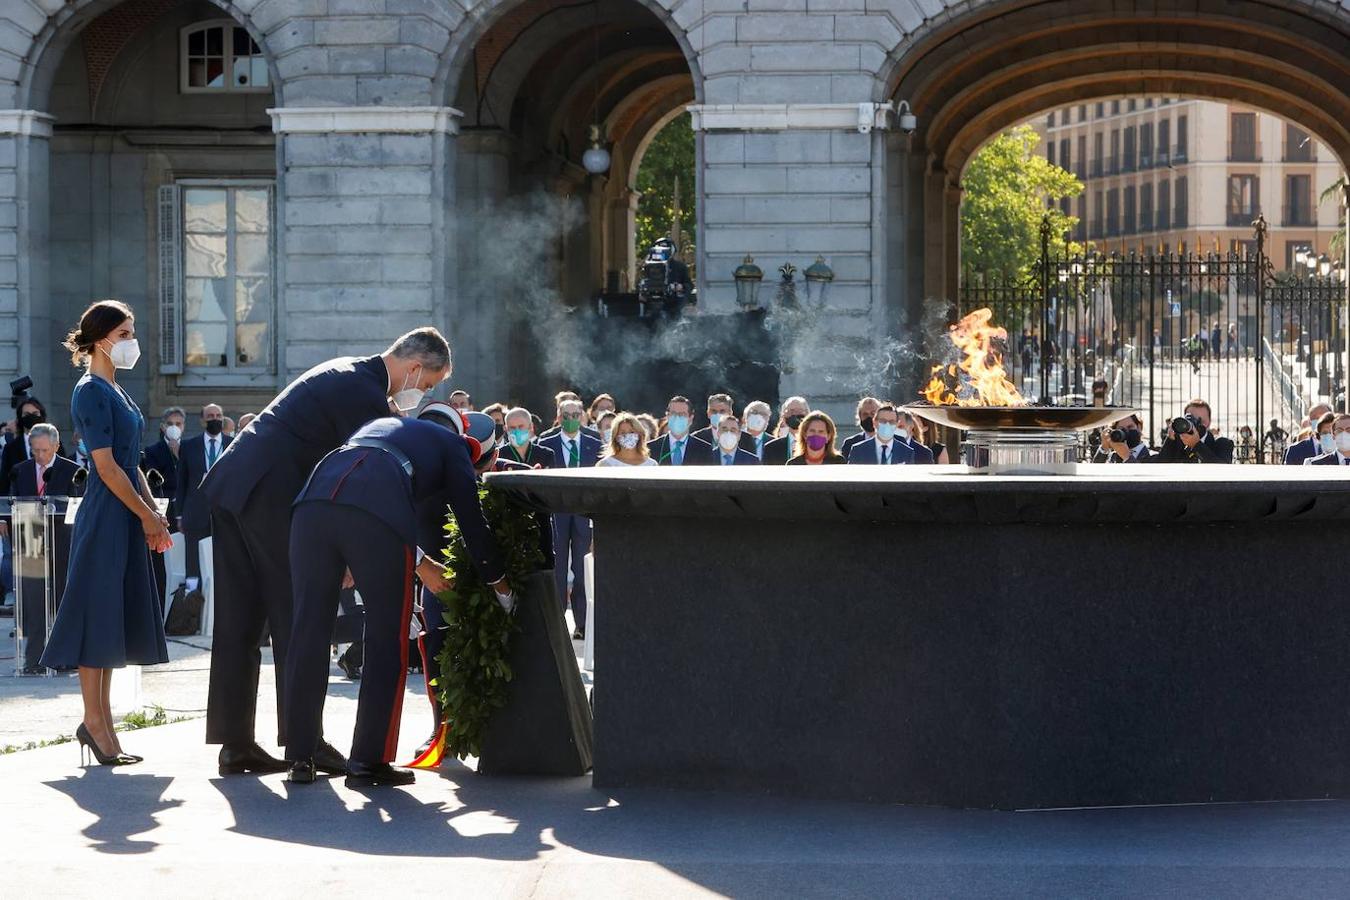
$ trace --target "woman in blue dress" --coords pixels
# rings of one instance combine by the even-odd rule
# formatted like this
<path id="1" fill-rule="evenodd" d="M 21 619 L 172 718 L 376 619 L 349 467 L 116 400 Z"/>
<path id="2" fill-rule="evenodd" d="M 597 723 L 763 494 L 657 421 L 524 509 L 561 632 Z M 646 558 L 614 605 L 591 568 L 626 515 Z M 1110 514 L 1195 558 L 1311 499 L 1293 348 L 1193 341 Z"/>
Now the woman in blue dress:
<path id="1" fill-rule="evenodd" d="M 141 761 L 139 757 L 123 753 L 114 726 L 109 700 L 112 669 L 130 664 L 151 665 L 169 661 L 149 552 L 164 552 L 171 544 L 166 524 L 138 467 L 144 419 L 135 403 L 116 382 L 116 370 L 133 368 L 140 354 L 131 309 L 119 301 L 105 300 L 91 304 L 65 342 L 75 365 L 87 365 L 87 373 L 78 381 L 72 396 L 73 420 L 87 447 L 91 469 L 73 531 L 65 591 L 41 663 L 53 668 L 78 666 L 84 713 L 76 734 L 82 748 L 89 748 L 101 765 L 118 765 Z"/>

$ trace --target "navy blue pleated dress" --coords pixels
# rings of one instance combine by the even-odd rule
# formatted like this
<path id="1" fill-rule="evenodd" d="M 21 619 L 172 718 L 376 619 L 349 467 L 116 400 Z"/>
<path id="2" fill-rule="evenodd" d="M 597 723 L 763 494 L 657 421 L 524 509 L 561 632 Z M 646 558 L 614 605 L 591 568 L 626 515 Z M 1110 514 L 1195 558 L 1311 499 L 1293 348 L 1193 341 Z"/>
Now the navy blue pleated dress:
<path id="1" fill-rule="evenodd" d="M 92 463 L 84 495 L 73 529 L 66 586 L 41 663 L 52 668 L 80 666 L 104 668 L 163 663 L 169 661 L 149 551 L 139 518 L 107 488 Z M 78 381 L 72 396 L 73 419 L 89 450 L 109 449 L 135 486 L 137 482 L 144 417 L 124 390 L 91 373 Z"/>

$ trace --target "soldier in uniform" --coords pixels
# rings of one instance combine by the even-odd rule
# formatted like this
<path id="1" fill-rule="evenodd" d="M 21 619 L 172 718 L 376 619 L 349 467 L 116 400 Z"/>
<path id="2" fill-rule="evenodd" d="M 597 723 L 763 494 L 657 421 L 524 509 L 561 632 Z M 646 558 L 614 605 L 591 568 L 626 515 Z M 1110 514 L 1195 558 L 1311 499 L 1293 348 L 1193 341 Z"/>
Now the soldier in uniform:
<path id="1" fill-rule="evenodd" d="M 229 446 L 208 473 L 200 488 L 210 507 L 217 598 L 207 717 L 207 742 L 223 744 L 218 761 L 220 774 L 283 772 L 287 764 L 265 752 L 255 741 L 255 716 L 261 642 L 269 626 L 278 680 L 278 743 L 286 745 L 285 699 L 280 674 L 285 671 L 292 619 L 292 580 L 289 559 L 292 503 L 319 461 L 346 441 L 363 423 L 390 415 L 390 400 L 399 410 L 415 410 L 426 391 L 444 380 L 451 371 L 449 346 L 435 328 L 422 328 L 405 334 L 381 355 L 362 358 L 340 358 L 318 365 L 288 386 Z M 318 768 L 334 775 L 345 771 L 345 759 L 322 740 L 314 754 Z"/>
<path id="2" fill-rule="evenodd" d="M 408 630 L 413 607 L 413 572 L 433 594 L 447 589 L 446 572 L 435 557 L 417 548 L 438 546 L 447 504 L 454 513 L 477 571 L 507 608 L 515 604 L 504 566 L 478 500 L 475 461 L 493 456 L 493 423 L 488 416 L 484 443 L 468 435 L 459 412 L 437 403 L 425 419 L 381 418 L 358 429 L 343 446 L 324 458 L 296 500 L 289 555 L 296 592 L 291 651 L 285 670 L 287 755 L 292 783 L 310 783 L 316 778 L 316 759 L 328 673 L 328 648 L 344 573 L 349 570 L 366 608 L 365 656 L 347 785 L 363 786 L 411 783 L 413 772 L 389 764 L 395 756 L 408 662 Z"/>

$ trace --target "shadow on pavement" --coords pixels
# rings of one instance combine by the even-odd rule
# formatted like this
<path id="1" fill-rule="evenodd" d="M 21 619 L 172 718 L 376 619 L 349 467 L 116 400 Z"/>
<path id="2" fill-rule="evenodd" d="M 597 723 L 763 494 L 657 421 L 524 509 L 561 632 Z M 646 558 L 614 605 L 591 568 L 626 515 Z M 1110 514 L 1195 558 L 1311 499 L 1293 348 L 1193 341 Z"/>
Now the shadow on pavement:
<path id="1" fill-rule="evenodd" d="M 81 773 L 43 784 L 70 797 L 83 809 L 97 817 L 95 822 L 82 830 L 97 852 L 115 854 L 147 854 L 158 847 L 158 843 L 150 840 L 135 840 L 132 836 L 158 829 L 157 814 L 181 805 L 182 800 L 164 800 L 163 795 L 175 779 L 171 777 L 114 772 L 112 768 L 92 766 L 84 769 Z"/>

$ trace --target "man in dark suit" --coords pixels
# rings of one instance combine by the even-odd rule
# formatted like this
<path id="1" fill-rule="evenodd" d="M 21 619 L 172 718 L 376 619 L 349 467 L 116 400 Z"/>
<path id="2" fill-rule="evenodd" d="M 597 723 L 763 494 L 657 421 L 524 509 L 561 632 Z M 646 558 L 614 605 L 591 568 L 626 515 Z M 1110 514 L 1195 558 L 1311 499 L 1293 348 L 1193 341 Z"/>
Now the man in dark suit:
<path id="1" fill-rule="evenodd" d="M 144 449 L 141 458 L 141 465 L 154 498 L 170 500 L 166 514 L 171 534 L 179 530 L 177 520 L 180 513 L 174 502 L 177 483 L 178 454 L 185 421 L 185 413 L 180 407 L 169 407 L 163 411 L 159 426 L 160 440 Z M 165 607 L 167 576 L 165 554 L 157 553 L 151 555 L 161 612 Z"/>
<path id="2" fill-rule="evenodd" d="M 800 396 L 792 396 L 783 402 L 780 412 L 780 419 L 777 430 L 782 435 L 764 446 L 763 463 L 769 465 L 783 465 L 795 454 L 796 430 L 810 410 L 809 406 L 805 398 Z"/>
<path id="3" fill-rule="evenodd" d="M 881 403 L 876 398 L 868 396 L 861 399 L 856 408 L 856 421 L 860 430 L 845 440 L 841 448 L 841 454 L 847 459 L 853 446 L 874 436 L 875 432 L 875 415 Z"/>
<path id="4" fill-rule="evenodd" d="M 504 418 L 506 439 L 500 453 L 502 458 L 534 468 L 553 468 L 555 464 L 555 457 L 552 451 L 534 441 L 534 419 L 530 412 L 522 407 L 509 409 Z"/>
<path id="5" fill-rule="evenodd" d="M 380 355 L 362 358 L 340 358 L 317 365 L 291 383 L 222 454 L 200 485 L 210 509 L 216 591 L 215 618 L 207 717 L 207 743 L 221 743 L 220 774 L 284 771 L 286 764 L 264 752 L 255 739 L 256 696 L 260 662 L 259 644 L 269 626 L 276 669 L 284 672 L 292 619 L 292 587 L 290 570 L 291 505 L 319 461 L 368 421 L 388 416 L 390 398 L 399 410 L 412 411 L 427 392 L 450 374 L 450 353 L 444 338 L 432 327 L 406 333 Z M 319 769 L 335 774 L 345 771 L 346 761 L 328 744 L 321 742 L 314 754 Z M 285 707 L 278 680 L 279 743 L 285 744 Z"/>
<path id="6" fill-rule="evenodd" d="M 1336 451 L 1321 454 L 1306 461 L 1303 465 L 1323 465 L 1350 466 L 1350 414 L 1340 413 L 1335 415 L 1333 422 L 1333 435 Z"/>
<path id="7" fill-rule="evenodd" d="M 470 445 L 458 432 L 464 425 L 457 410 L 437 403 L 444 411 L 445 426 L 432 419 L 384 417 L 360 427 L 340 448 L 323 458 L 296 501 L 289 556 L 296 586 L 291 652 L 285 668 L 287 755 L 291 782 L 308 783 L 315 781 L 329 667 L 328 652 L 344 570 L 350 573 L 365 605 L 365 654 L 347 786 L 367 786 L 412 783 L 413 771 L 390 766 L 396 752 L 408 662 L 408 636 L 413 607 L 413 572 L 435 594 L 450 587 L 439 559 L 418 549 L 439 546 L 447 504 L 453 512 L 476 570 L 508 609 L 515 601 L 502 558 L 479 503 L 474 455 L 492 457 L 491 444 Z M 493 422 L 487 416 L 486 442 L 493 439 Z"/>
<path id="8" fill-rule="evenodd" d="M 690 434 L 692 420 L 692 405 L 686 397 L 678 395 L 671 398 L 667 405 L 666 416 L 667 430 L 649 449 L 650 455 L 662 466 L 710 465 L 714 463 L 712 445 Z"/>
<path id="9" fill-rule="evenodd" d="M 772 413 L 771 407 L 763 401 L 752 401 L 744 408 L 741 435 L 741 448 L 753 454 L 762 461 L 765 446 L 773 439 L 768 429 Z"/>
<path id="10" fill-rule="evenodd" d="M 555 559 L 555 576 L 559 598 L 570 601 L 574 617 L 574 639 L 584 639 L 587 601 L 584 574 L 584 555 L 590 551 L 592 536 L 591 522 L 585 516 L 560 513 L 553 516 Z M 559 408 L 560 431 L 540 441 L 540 446 L 553 454 L 553 468 L 584 468 L 596 466 L 602 451 L 600 440 L 582 429 L 584 410 L 580 400 L 564 400 Z M 568 574 L 570 570 L 572 580 L 570 596 L 568 592 Z"/>
<path id="11" fill-rule="evenodd" d="M 1325 403 L 1320 403 L 1309 409 L 1309 418 L 1311 429 L 1310 437 L 1292 444 L 1286 449 L 1283 461 L 1283 465 L 1302 465 L 1305 461 L 1323 453 L 1318 434 L 1322 419 L 1331 412 L 1331 407 Z"/>
<path id="12" fill-rule="evenodd" d="M 175 508 L 179 517 L 179 528 L 187 541 L 185 550 L 187 585 L 189 591 L 197 590 L 200 578 L 199 542 L 210 536 L 211 528 L 209 504 L 198 488 L 208 472 L 222 456 L 234 439 L 222 433 L 224 416 L 223 409 L 217 404 L 206 404 L 201 411 L 202 433 L 180 443 L 174 491 Z"/>
<path id="13" fill-rule="evenodd" d="M 16 497 L 33 498 L 66 498 L 72 495 L 75 475 L 80 469 L 74 462 L 57 454 L 60 438 L 58 430 L 50 424 L 39 423 L 31 426 L 27 434 L 30 457 L 18 463 L 11 472 L 10 492 Z M 20 576 L 24 581 L 22 617 L 25 625 L 24 674 L 39 674 L 43 670 L 39 663 L 45 645 L 46 613 L 43 578 L 20 571 Z M 55 581 L 52 587 L 54 597 L 58 602 L 64 591 L 69 554 L 70 528 L 57 523 L 53 542 Z M 65 507 L 63 503 L 52 508 L 55 513 L 64 515 Z"/>
<path id="14" fill-rule="evenodd" d="M 760 465 L 761 461 L 755 454 L 741 447 L 742 434 L 739 420 L 733 415 L 727 414 L 719 420 L 716 436 L 718 445 L 714 450 L 714 465 L 731 466 Z"/>
<path id="15" fill-rule="evenodd" d="M 555 393 L 555 422 L 551 427 L 538 434 L 538 439 L 542 441 L 556 435 L 561 432 L 562 404 L 573 401 L 580 403 L 581 399 L 579 395 L 572 391 L 565 390 Z M 582 425 L 582 430 L 599 440 L 599 433 L 587 420 L 583 410 Z"/>
<path id="16" fill-rule="evenodd" d="M 848 463 L 874 465 L 933 464 L 932 453 L 924 445 L 907 440 L 908 430 L 907 416 L 889 402 L 880 402 L 874 413 L 874 425 L 875 435 L 853 445 L 848 456 Z"/>
<path id="17" fill-rule="evenodd" d="M 718 442 L 718 425 L 725 416 L 734 416 L 734 401 L 731 395 L 727 393 L 717 393 L 709 396 L 707 400 L 706 413 L 709 424 L 703 428 L 694 431 L 691 436 L 700 440 L 712 447 L 716 446 Z"/>

